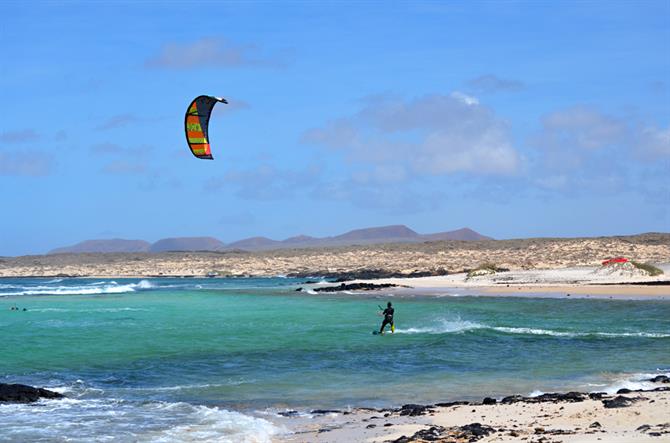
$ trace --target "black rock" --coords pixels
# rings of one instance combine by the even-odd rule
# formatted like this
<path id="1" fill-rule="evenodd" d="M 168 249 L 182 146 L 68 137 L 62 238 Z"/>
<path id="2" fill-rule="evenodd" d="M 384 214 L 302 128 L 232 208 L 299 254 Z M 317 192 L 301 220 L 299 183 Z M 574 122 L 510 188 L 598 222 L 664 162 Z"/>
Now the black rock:
<path id="1" fill-rule="evenodd" d="M 600 428 L 603 426 L 598 422 L 596 421 L 589 425 L 589 428 Z"/>
<path id="2" fill-rule="evenodd" d="M 618 396 L 610 400 L 602 400 L 605 408 L 619 408 L 628 407 L 637 400 L 632 398 L 622 396 Z"/>
<path id="3" fill-rule="evenodd" d="M 41 388 L 37 388 L 21 384 L 6 384 L 0 383 L 0 402 L 30 403 L 37 401 L 41 398 L 52 399 L 57 399 L 64 398 L 64 395 L 56 392 Z"/>
<path id="4" fill-rule="evenodd" d="M 365 269 L 356 271 L 344 272 L 337 272 L 321 271 L 305 273 L 290 273 L 287 277 L 307 278 L 317 276 L 323 278 L 332 280 L 338 283 L 355 280 L 365 280 L 387 278 L 420 277 L 448 275 L 448 271 L 440 267 L 439 269 L 426 271 L 414 271 L 410 273 L 405 273 L 394 271 L 390 271 L 378 269 Z"/>
<path id="5" fill-rule="evenodd" d="M 295 288 L 295 292 L 301 292 L 304 290 L 302 289 L 304 288 L 300 287 L 296 289 Z"/>
<path id="6" fill-rule="evenodd" d="M 376 424 L 370 424 L 365 427 L 368 429 L 377 427 L 376 426 Z"/>
<path id="7" fill-rule="evenodd" d="M 318 409 L 317 409 L 311 411 L 311 414 L 315 414 L 320 415 L 332 413 L 341 413 L 341 411 L 339 410 Z"/>
<path id="8" fill-rule="evenodd" d="M 669 377 L 665 375 L 660 375 L 648 380 L 649 381 L 656 383 L 670 383 L 670 377 Z"/>
<path id="9" fill-rule="evenodd" d="M 520 395 L 511 395 L 513 396 L 508 396 L 503 398 L 500 403 L 506 404 L 510 404 L 523 401 L 527 398 Z"/>
<path id="10" fill-rule="evenodd" d="M 650 425 L 646 424 L 640 426 L 635 430 L 637 431 L 644 432 L 650 429 L 651 427 Z"/>
<path id="11" fill-rule="evenodd" d="M 298 411 L 294 410 L 290 410 L 286 411 L 278 412 L 278 415 L 286 417 L 293 417 L 298 415 Z"/>
<path id="12" fill-rule="evenodd" d="M 314 289 L 315 292 L 337 292 L 347 290 L 366 290 L 366 291 L 393 287 L 397 287 L 398 285 L 387 283 L 382 284 L 364 283 L 356 283 L 348 284 L 342 283 L 338 286 L 329 286 L 317 288 Z"/>
<path id="13" fill-rule="evenodd" d="M 623 389 L 620 389 L 615 393 L 620 394 L 628 394 L 632 392 L 631 390 L 626 388 L 621 388 Z"/>
<path id="14" fill-rule="evenodd" d="M 429 406 L 414 404 L 406 404 L 400 408 L 399 412 L 401 416 L 420 416 L 425 414 L 430 411 Z"/>
<path id="15" fill-rule="evenodd" d="M 461 426 L 460 429 L 463 433 L 462 437 L 465 437 L 469 439 L 469 441 L 475 441 L 497 431 L 490 426 L 482 425 L 479 423 L 473 423 L 467 425 Z M 476 436 L 475 440 L 471 439 Z"/>
<path id="16" fill-rule="evenodd" d="M 488 397 L 487 397 L 483 399 L 482 404 L 485 405 L 493 405 L 497 403 L 496 399 Z"/>
<path id="17" fill-rule="evenodd" d="M 593 400 L 599 400 L 603 398 L 603 397 L 607 395 L 605 392 L 594 392 L 588 394 L 588 397 Z"/>
<path id="18" fill-rule="evenodd" d="M 463 405 L 468 405 L 471 403 L 467 401 L 453 401 L 455 402 L 450 402 L 436 403 L 435 406 L 442 407 L 447 407 Z"/>

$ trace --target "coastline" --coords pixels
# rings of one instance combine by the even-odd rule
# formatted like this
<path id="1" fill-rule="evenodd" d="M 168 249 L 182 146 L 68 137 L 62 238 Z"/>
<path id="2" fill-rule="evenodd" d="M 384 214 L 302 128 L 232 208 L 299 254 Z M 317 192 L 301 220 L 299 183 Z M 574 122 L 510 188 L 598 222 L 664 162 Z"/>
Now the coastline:
<path id="1" fill-rule="evenodd" d="M 391 288 L 384 288 L 373 291 L 379 294 L 439 296 L 489 296 L 550 297 L 640 299 L 670 299 L 670 264 L 664 264 L 659 266 L 665 273 L 659 276 L 597 275 L 598 267 L 593 266 L 540 270 L 513 270 L 472 278 L 468 278 L 466 273 L 459 273 L 442 276 L 436 276 L 409 278 L 385 278 L 366 280 L 349 280 L 346 284 L 396 285 Z M 317 285 L 305 285 L 311 288 L 327 286 L 332 284 L 321 283 Z"/>
<path id="2" fill-rule="evenodd" d="M 412 404 L 392 409 L 355 409 L 348 411 L 323 411 L 310 417 L 289 416 L 276 420 L 279 426 L 290 428 L 291 432 L 277 437 L 275 441 L 297 443 L 318 442 L 370 442 L 421 443 L 427 441 L 458 442 L 524 442 L 627 442 L 670 442 L 670 386 L 660 384 L 653 390 L 620 390 L 618 394 L 592 393 L 543 394 L 536 397 L 509 396 L 502 399 L 485 398 L 482 402 L 454 402 L 431 405 Z"/>

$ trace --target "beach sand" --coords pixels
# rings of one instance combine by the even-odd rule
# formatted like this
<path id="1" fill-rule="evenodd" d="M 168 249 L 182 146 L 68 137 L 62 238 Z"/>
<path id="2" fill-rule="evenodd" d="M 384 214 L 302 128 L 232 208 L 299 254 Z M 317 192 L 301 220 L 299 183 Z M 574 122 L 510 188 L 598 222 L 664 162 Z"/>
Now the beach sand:
<path id="1" fill-rule="evenodd" d="M 489 275 L 468 278 L 466 273 L 458 273 L 449 275 L 412 278 L 388 278 L 369 280 L 353 280 L 345 283 L 349 284 L 356 283 L 391 284 L 399 287 L 379 290 L 379 292 L 400 295 L 481 295 L 505 296 L 509 295 L 546 297 L 605 298 L 670 298 L 670 264 L 662 264 L 658 267 L 665 272 L 659 276 L 650 276 L 611 274 L 599 274 L 600 266 L 586 266 L 558 269 L 530 270 L 512 270 Z M 319 287 L 313 285 L 309 288 Z"/>
<path id="2" fill-rule="evenodd" d="M 559 401 L 553 402 L 531 403 L 459 405 L 446 407 L 431 407 L 428 413 L 416 416 L 402 415 L 398 412 L 367 410 L 354 410 L 347 414 L 338 413 L 321 415 L 310 418 L 285 418 L 279 421 L 281 425 L 289 427 L 293 432 L 278 439 L 283 442 L 386 442 L 409 437 L 402 442 L 457 442 L 478 441 L 483 443 L 494 442 L 534 442 L 539 443 L 562 442 L 566 443 L 597 442 L 629 443 L 636 442 L 670 442 L 670 391 L 657 392 L 632 392 L 621 396 L 634 400 L 628 407 L 606 408 L 602 399 L 588 399 L 578 402 Z M 457 428 L 475 423 L 492 428 L 491 433 L 478 440 L 471 435 L 457 438 L 465 430 Z M 433 426 L 444 427 L 432 431 L 433 439 L 411 438 L 416 432 L 429 430 Z M 613 399 L 616 395 L 602 398 Z"/>

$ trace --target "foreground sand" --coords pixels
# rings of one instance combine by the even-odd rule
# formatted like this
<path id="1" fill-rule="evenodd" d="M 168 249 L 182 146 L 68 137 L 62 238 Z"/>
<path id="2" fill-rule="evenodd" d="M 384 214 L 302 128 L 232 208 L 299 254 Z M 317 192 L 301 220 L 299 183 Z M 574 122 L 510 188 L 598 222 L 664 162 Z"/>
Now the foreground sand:
<path id="1" fill-rule="evenodd" d="M 426 441 L 455 442 L 478 441 L 482 443 L 495 442 L 563 442 L 567 443 L 586 442 L 610 442 L 617 443 L 640 442 L 670 442 L 670 391 L 657 392 L 634 392 L 622 395 L 635 401 L 628 407 L 607 409 L 601 399 L 589 399 L 579 402 L 556 402 L 499 404 L 489 405 L 460 405 L 445 407 L 435 407 L 425 415 L 415 416 L 401 415 L 397 412 L 354 410 L 347 414 L 327 414 L 309 418 L 285 418 L 279 421 L 281 425 L 288 427 L 294 432 L 278 437 L 277 442 L 385 442 L 407 437 L 406 442 L 422 442 Z M 475 422 L 493 428 L 494 432 L 479 439 L 454 437 L 463 431 L 452 427 L 461 427 Z M 417 431 L 428 430 L 433 426 L 442 426 L 432 432 L 434 439 L 411 438 Z M 608 396 L 604 399 L 616 397 Z"/>

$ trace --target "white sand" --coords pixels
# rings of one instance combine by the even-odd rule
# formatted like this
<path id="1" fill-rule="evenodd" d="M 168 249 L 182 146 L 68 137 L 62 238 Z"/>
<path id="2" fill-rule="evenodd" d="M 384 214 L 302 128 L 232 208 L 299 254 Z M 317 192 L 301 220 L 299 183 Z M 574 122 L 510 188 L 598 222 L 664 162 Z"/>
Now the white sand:
<path id="1" fill-rule="evenodd" d="M 636 296 L 670 297 L 670 285 L 660 285 L 656 286 L 634 283 L 663 282 L 670 282 L 670 263 L 659 266 L 665 273 L 659 276 L 635 276 L 599 273 L 599 266 L 538 270 L 515 270 L 470 278 L 464 273 L 442 276 L 411 278 L 391 278 L 371 280 L 358 280 L 346 283 L 357 283 L 394 284 L 405 288 L 395 288 L 386 292 L 424 294 L 447 294 L 464 290 L 483 295 L 493 295 L 557 293 L 561 294 L 603 296 L 623 296 L 628 298 Z"/>
<path id="2" fill-rule="evenodd" d="M 357 410 L 348 415 L 334 414 L 307 419 L 301 418 L 286 418 L 281 420 L 282 424 L 293 430 L 292 434 L 282 436 L 277 441 L 294 442 L 384 442 L 404 436 L 411 436 L 416 432 L 434 425 L 449 427 L 477 423 L 493 427 L 497 432 L 477 441 L 484 443 L 493 442 L 561 442 L 569 443 L 594 442 L 670 442 L 670 392 L 634 392 L 624 396 L 641 399 L 626 408 L 606 409 L 601 400 L 590 400 L 574 403 L 563 402 L 555 403 L 523 403 L 488 405 L 468 405 L 436 408 L 434 414 L 414 417 L 400 416 L 396 413 L 384 418 L 384 413 Z M 560 430 L 568 433 L 551 435 L 535 431 L 539 427 L 545 431 Z M 651 425 L 649 430 L 637 430 L 641 425 Z M 661 432 L 661 436 L 650 436 L 648 432 Z M 596 421 L 601 427 L 589 427 Z"/>

